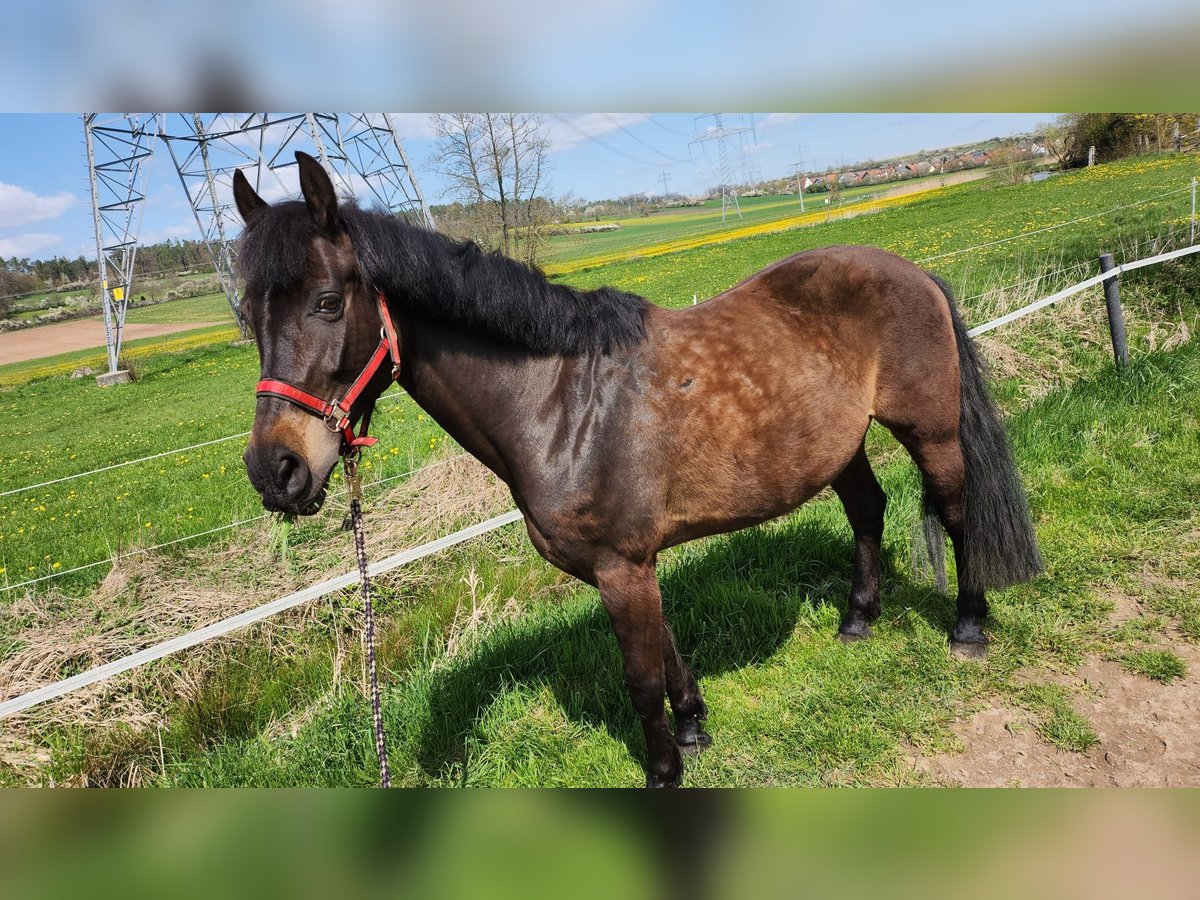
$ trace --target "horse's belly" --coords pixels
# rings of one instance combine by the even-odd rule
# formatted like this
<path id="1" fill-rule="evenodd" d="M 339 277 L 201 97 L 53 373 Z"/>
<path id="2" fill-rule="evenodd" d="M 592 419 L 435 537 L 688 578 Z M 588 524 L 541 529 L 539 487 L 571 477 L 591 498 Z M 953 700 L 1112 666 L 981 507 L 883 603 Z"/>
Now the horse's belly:
<path id="1" fill-rule="evenodd" d="M 786 514 L 817 494 L 843 470 L 860 445 L 863 430 L 828 435 L 818 446 L 803 447 L 795 442 L 788 442 L 786 451 L 768 451 L 762 443 L 728 450 L 724 453 L 709 452 L 682 465 L 673 481 L 668 503 L 668 545 L 706 535 L 736 530 Z"/>

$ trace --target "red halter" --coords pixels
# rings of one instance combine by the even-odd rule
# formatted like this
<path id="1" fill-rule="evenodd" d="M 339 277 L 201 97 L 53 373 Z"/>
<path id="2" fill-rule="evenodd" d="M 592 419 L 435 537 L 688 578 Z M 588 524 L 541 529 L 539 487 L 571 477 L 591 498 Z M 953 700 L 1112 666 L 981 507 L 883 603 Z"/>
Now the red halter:
<path id="1" fill-rule="evenodd" d="M 341 455 L 347 455 L 362 447 L 373 445 L 378 440 L 367 435 L 370 416 L 370 409 L 363 415 L 358 436 L 354 434 L 350 413 L 354 404 L 390 355 L 393 381 L 399 378 L 401 359 L 397 333 L 391 318 L 383 292 L 378 292 L 377 299 L 382 323 L 380 343 L 363 369 L 347 391 L 339 400 L 328 402 L 302 389 L 278 379 L 264 378 L 257 385 L 257 397 L 276 397 L 286 400 L 323 419 L 325 426 L 332 432 L 342 434 Z"/>

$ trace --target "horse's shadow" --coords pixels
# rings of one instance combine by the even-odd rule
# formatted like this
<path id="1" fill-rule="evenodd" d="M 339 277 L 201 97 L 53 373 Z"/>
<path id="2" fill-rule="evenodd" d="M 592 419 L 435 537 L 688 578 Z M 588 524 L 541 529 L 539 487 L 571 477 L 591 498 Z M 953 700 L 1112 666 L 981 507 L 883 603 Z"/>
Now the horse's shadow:
<path id="1" fill-rule="evenodd" d="M 684 548 L 684 557 L 661 574 L 664 611 L 683 655 L 698 678 L 715 676 L 770 659 L 791 636 L 801 615 L 828 626 L 831 642 L 849 592 L 853 541 L 849 531 L 802 518 L 785 526 L 750 529 L 707 541 L 697 549 Z M 626 690 L 620 653 L 599 598 L 593 591 L 594 605 L 588 613 L 541 617 L 540 624 L 501 629 L 483 639 L 466 659 L 437 674 L 416 748 L 419 768 L 433 778 L 454 770 L 463 778 L 468 744 L 478 732 L 484 713 L 505 688 L 514 684 L 550 689 L 563 713 L 574 722 L 601 728 L 625 744 L 634 759 L 644 760 L 644 739 Z M 953 620 L 952 600 L 936 596 L 928 585 L 914 583 L 894 565 L 893 552 L 884 545 L 884 614 L 907 607 L 934 626 L 946 630 Z"/>

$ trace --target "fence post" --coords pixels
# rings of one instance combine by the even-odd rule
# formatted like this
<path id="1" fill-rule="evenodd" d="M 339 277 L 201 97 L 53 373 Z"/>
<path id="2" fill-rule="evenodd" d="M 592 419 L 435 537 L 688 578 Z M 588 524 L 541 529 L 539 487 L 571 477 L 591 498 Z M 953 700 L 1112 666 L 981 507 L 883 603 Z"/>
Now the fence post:
<path id="1" fill-rule="evenodd" d="M 1191 183 L 1191 212 L 1189 238 L 1189 244 L 1195 245 L 1196 223 L 1196 206 L 1197 180 L 1194 176 Z"/>
<path id="2" fill-rule="evenodd" d="M 1114 276 L 1103 281 L 1108 319 L 1114 355 L 1118 370 L 1128 366 L 1128 350 L 1119 293 L 1118 276 Z M 1116 268 L 1112 254 L 1100 254 L 1099 260 L 1102 274 Z"/>

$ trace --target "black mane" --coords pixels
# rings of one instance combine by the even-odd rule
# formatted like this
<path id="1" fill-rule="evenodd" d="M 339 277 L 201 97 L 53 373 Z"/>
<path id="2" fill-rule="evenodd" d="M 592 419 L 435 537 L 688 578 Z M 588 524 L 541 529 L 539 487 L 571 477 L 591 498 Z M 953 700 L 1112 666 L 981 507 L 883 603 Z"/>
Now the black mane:
<path id="1" fill-rule="evenodd" d="M 549 282 L 542 273 L 498 253 L 485 254 L 474 242 L 458 243 L 438 233 L 411 225 L 390 215 L 343 203 L 338 210 L 339 225 L 351 238 L 362 278 L 376 289 L 383 291 L 397 310 L 503 341 L 538 354 L 574 355 L 609 351 L 638 343 L 644 336 L 644 315 L 649 302 L 638 296 L 606 287 L 587 292 Z M 237 266 L 248 287 L 257 293 L 270 289 L 272 293 L 299 285 L 305 276 L 310 245 L 319 235 L 303 203 L 292 201 L 265 208 L 252 218 L 241 240 Z"/>

